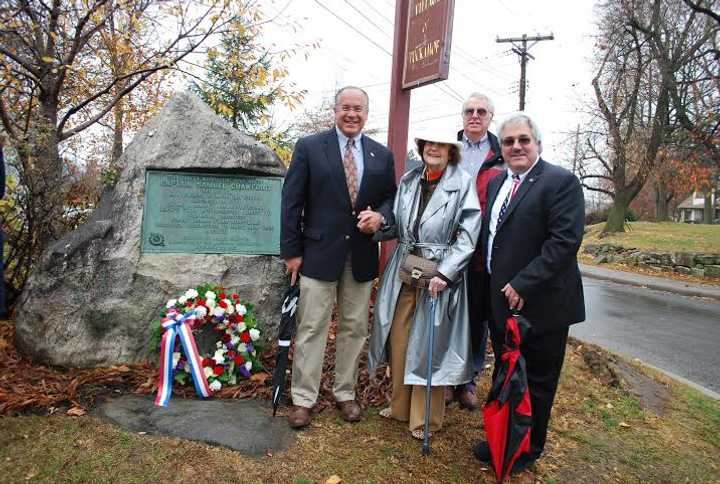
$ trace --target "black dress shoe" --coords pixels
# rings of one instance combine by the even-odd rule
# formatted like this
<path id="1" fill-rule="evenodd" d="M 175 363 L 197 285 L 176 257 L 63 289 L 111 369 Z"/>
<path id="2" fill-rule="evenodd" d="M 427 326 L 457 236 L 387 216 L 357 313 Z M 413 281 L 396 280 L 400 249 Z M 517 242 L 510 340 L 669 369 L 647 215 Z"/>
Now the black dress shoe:
<path id="1" fill-rule="evenodd" d="M 489 447 L 487 441 L 479 441 L 473 448 L 473 452 L 476 458 L 480 461 L 486 463 L 491 463 L 491 455 Z"/>
<path id="2" fill-rule="evenodd" d="M 518 474 L 530 467 L 536 462 L 536 458 L 532 457 L 528 454 L 523 454 L 514 462 L 510 472 L 510 475 Z"/>

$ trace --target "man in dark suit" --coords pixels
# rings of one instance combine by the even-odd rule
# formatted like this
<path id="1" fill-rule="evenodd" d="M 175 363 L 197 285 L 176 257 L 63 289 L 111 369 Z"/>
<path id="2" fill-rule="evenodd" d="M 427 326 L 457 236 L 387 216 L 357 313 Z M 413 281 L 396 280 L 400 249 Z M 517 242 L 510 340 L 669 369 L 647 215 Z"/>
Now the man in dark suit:
<path id="1" fill-rule="evenodd" d="M 518 113 L 503 121 L 499 131 L 502 155 L 507 167 L 507 173 L 492 180 L 488 188 L 488 209 L 484 216 L 481 237 L 489 279 L 489 294 L 491 313 L 490 330 L 497 368 L 504 340 L 505 321 L 512 312 L 520 312 L 529 322 L 532 328 L 520 348 L 525 359 L 532 409 L 531 450 L 529 454 L 522 454 L 513 467 L 512 473 L 519 472 L 531 465 L 541 454 L 544 448 L 551 410 L 564 358 L 569 326 L 585 320 L 583 287 L 576 257 L 584 232 L 584 198 L 580 182 L 571 172 L 540 159 L 542 144 L 538 127 L 526 114 Z M 489 461 L 490 456 L 487 443 L 479 442 L 474 448 L 475 455 L 482 461 Z"/>
<path id="2" fill-rule="evenodd" d="M 345 420 L 353 422 L 360 420 L 361 410 L 355 399 L 359 360 L 368 332 L 368 314 L 372 280 L 378 276 L 378 246 L 371 237 L 392 215 L 392 206 L 396 188 L 393 156 L 389 150 L 361 133 L 368 116 L 368 96 L 362 89 L 350 86 L 338 90 L 334 104 L 335 127 L 329 131 L 302 138 L 297 142 L 285 180 L 282 193 L 281 254 L 293 281 L 301 273 L 297 329 L 293 362 L 291 393 L 294 405 L 289 415 L 289 425 L 294 428 L 301 428 L 311 423 L 310 411 L 318 396 L 325 347 L 333 305 L 337 300 L 338 308 L 334 396 Z"/>

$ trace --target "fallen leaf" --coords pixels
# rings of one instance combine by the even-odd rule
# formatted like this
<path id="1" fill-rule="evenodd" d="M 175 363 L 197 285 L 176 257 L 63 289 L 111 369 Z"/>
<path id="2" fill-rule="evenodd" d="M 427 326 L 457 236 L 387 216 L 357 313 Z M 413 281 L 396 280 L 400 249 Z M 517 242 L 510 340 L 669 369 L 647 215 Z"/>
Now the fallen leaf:
<path id="1" fill-rule="evenodd" d="M 607 403 L 606 406 L 609 409 L 613 409 L 614 407 L 611 403 Z"/>
<path id="2" fill-rule="evenodd" d="M 65 413 L 69 416 L 82 416 L 86 414 L 87 412 L 84 408 L 76 406 L 73 406 Z"/>
<path id="3" fill-rule="evenodd" d="M 252 375 L 251 374 L 250 380 L 253 381 L 264 382 L 270 375 L 267 373 L 263 372 L 259 372 Z"/>
<path id="4" fill-rule="evenodd" d="M 325 481 L 325 484 L 338 484 L 342 482 L 342 480 L 339 476 L 335 475 L 334 475 L 330 477 Z"/>
<path id="5" fill-rule="evenodd" d="M 147 432 L 143 431 L 139 432 L 138 431 L 138 435 L 147 435 Z"/>
<path id="6" fill-rule="evenodd" d="M 625 428 L 629 428 L 632 427 L 628 424 L 624 422 L 620 422 L 618 425 L 620 427 Z"/>
<path id="7" fill-rule="evenodd" d="M 38 473 L 36 470 L 32 470 L 25 476 L 25 480 L 28 481 L 32 479 L 38 475 Z"/>

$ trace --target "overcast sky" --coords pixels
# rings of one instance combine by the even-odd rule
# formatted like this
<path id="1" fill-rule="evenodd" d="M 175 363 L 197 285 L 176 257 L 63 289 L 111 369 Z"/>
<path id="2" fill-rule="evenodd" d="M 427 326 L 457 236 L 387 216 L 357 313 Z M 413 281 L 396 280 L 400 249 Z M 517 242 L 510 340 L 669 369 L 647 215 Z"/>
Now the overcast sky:
<path id="1" fill-rule="evenodd" d="M 539 42 L 529 50 L 536 59 L 529 62 L 527 72 L 529 83 L 526 98 L 526 110 L 539 124 L 544 134 L 545 158 L 559 163 L 568 156 L 567 133 L 575 130 L 582 117 L 583 101 L 592 102 L 591 86 L 594 25 L 593 8 L 595 2 L 588 0 L 455 0 L 449 80 L 412 90 L 409 135 L 422 131 L 453 132 L 462 126 L 460 112 L 462 100 L 473 91 L 484 92 L 493 99 L 497 110 L 491 131 L 505 115 L 518 109 L 520 65 L 518 56 L 510 51 L 511 44 L 495 42 L 497 37 L 509 37 L 553 34 L 556 40 Z M 391 0 L 260 0 L 267 16 L 281 15 L 265 28 L 266 40 L 283 47 L 296 43 L 319 42 L 320 48 L 311 50 L 309 58 L 297 57 L 289 61 L 290 77 L 298 86 L 308 91 L 304 106 L 312 107 L 333 94 L 338 87 L 349 84 L 362 86 L 370 95 L 370 116 L 366 127 L 379 130 L 374 138 L 386 142 L 390 87 L 392 42 L 395 2 Z M 289 115 L 280 111 L 276 113 L 277 122 Z"/>

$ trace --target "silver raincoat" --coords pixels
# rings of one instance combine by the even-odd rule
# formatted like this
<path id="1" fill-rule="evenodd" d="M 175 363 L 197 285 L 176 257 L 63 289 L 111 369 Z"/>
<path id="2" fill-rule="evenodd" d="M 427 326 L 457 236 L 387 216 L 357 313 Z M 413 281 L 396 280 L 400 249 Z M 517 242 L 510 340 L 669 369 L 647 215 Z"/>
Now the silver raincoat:
<path id="1" fill-rule="evenodd" d="M 473 376 L 468 308 L 468 278 L 466 269 L 478 240 L 481 224 L 481 212 L 473 179 L 456 165 L 448 165 L 446 171 L 431 197 L 422 215 L 418 233 L 419 240 L 415 243 L 411 233 L 420 200 L 420 183 L 424 165 L 405 174 L 400 181 L 393 209 L 395 224 L 390 232 L 398 236 L 398 244 L 383 274 L 375 303 L 374 325 L 369 348 L 369 368 L 372 376 L 379 363 L 388 359 L 387 345 L 398 297 L 402 284 L 398 276 L 399 268 L 406 253 L 420 247 L 423 257 L 438 262 L 438 270 L 453 282 L 439 294 L 435 312 L 435 339 L 432 363 L 432 386 L 459 385 L 471 380 Z M 426 385 L 427 366 L 428 296 L 418 299 L 409 340 L 405 366 L 404 385 Z"/>

